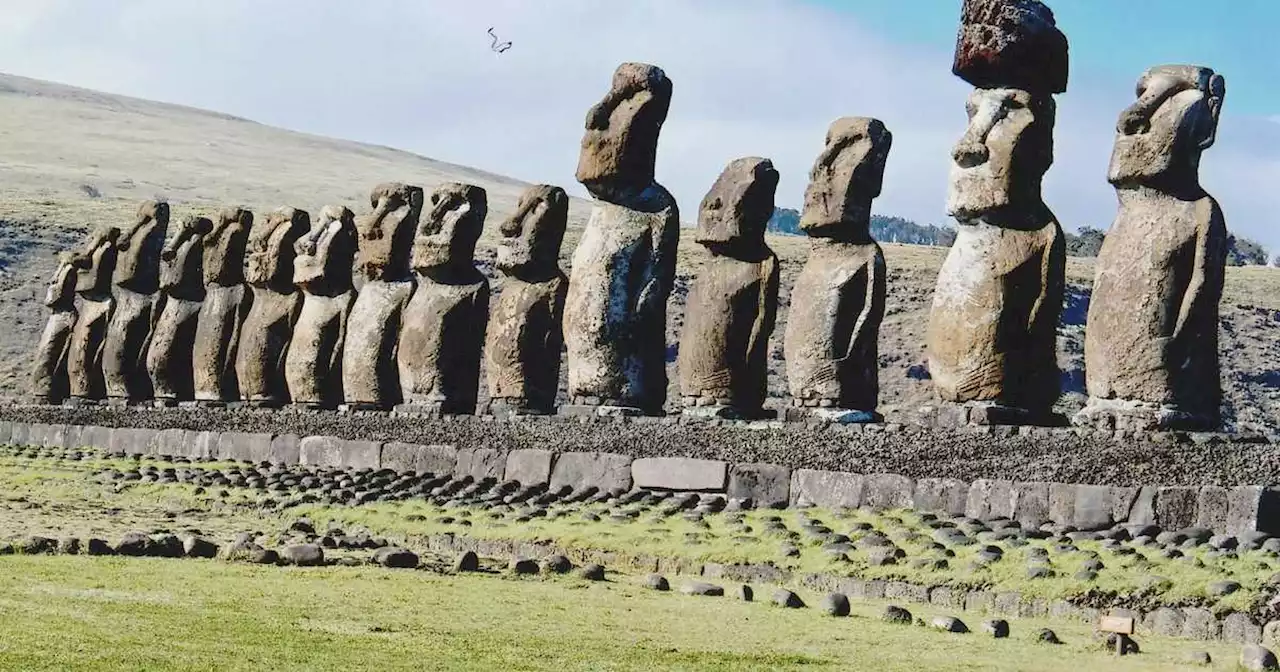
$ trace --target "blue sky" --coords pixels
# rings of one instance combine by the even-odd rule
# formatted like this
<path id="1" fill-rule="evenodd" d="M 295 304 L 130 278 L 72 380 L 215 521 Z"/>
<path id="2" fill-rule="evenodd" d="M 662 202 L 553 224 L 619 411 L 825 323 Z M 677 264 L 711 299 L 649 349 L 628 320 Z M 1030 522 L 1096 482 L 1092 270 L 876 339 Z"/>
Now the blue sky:
<path id="1" fill-rule="evenodd" d="M 949 73 L 961 0 L 477 0 L 380 0 L 368 4 L 340 0 L 40 0 L 0 0 L 0 69 L 16 74 L 220 111 L 287 128 L 402 148 L 419 154 L 586 194 L 573 178 L 585 112 L 606 90 L 618 62 L 639 61 L 661 65 L 674 82 L 674 98 L 658 151 L 657 178 L 676 195 L 685 222 L 694 220 L 700 200 L 730 160 L 747 156 L 770 157 L 780 173 L 777 204 L 797 208 L 829 123 L 842 115 L 880 118 L 895 136 L 876 212 L 944 225 L 950 150 L 965 129 L 968 85 Z M 1167 63 L 1206 64 L 1225 75 L 1228 91 L 1217 144 L 1202 159 L 1201 182 L 1222 203 L 1228 227 L 1280 253 L 1280 88 L 1278 84 L 1280 0 L 1051 0 L 1059 24 L 1070 40 L 1072 76 L 1068 92 L 1058 97 L 1055 162 L 1045 179 L 1045 200 L 1067 230 L 1109 226 L 1116 211 L 1115 193 L 1105 179 L 1118 114 L 1134 100 L 1134 85 L 1146 67 Z M 489 26 L 514 46 L 500 56 L 490 51 Z"/>

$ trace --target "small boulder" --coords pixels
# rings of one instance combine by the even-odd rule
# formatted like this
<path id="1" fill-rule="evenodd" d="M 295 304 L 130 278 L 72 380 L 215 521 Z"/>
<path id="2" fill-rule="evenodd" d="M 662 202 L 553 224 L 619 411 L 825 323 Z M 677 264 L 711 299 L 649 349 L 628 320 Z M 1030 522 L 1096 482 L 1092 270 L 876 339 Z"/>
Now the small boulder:
<path id="1" fill-rule="evenodd" d="M 472 551 L 465 551 L 457 558 L 454 564 L 454 569 L 455 573 L 470 572 L 474 572 L 479 570 L 479 559 L 476 553 Z"/>
<path id="2" fill-rule="evenodd" d="M 417 567 L 419 563 L 419 556 L 411 551 L 407 549 L 396 547 L 385 547 L 379 549 L 374 553 L 373 558 L 374 562 L 384 567 L 390 568 L 413 569 Z"/>
<path id="3" fill-rule="evenodd" d="M 566 556 L 557 554 L 548 557 L 543 560 L 541 564 L 544 573 L 553 574 L 565 574 L 569 572 L 573 569 L 573 564 Z"/>
<path id="4" fill-rule="evenodd" d="M 272 565 L 279 564 L 281 560 L 279 553 L 272 549 L 267 549 L 253 543 L 247 550 L 244 556 L 247 562 L 251 564 L 266 565 Z"/>
<path id="5" fill-rule="evenodd" d="M 844 617 L 850 615 L 850 602 L 847 596 L 841 593 L 831 593 L 823 597 L 820 607 L 823 612 L 831 616 L 840 617 Z"/>
<path id="6" fill-rule="evenodd" d="M 583 567 L 579 572 L 579 577 L 585 580 L 592 581 L 605 581 L 606 570 L 603 566 L 595 563 L 591 563 Z"/>
<path id="7" fill-rule="evenodd" d="M 654 573 L 647 576 L 644 583 L 645 587 L 660 592 L 665 592 L 670 590 L 670 586 L 668 581 L 664 576 Z"/>
<path id="8" fill-rule="evenodd" d="M 932 619 L 930 626 L 935 629 L 956 634 L 962 634 L 970 632 L 968 627 L 961 621 L 957 618 L 944 616 L 939 616 Z"/>
<path id="9" fill-rule="evenodd" d="M 105 540 L 94 538 L 89 540 L 87 547 L 87 554 L 94 556 L 105 556 L 112 555 L 116 552 Z"/>
<path id="10" fill-rule="evenodd" d="M 1037 632 L 1036 639 L 1037 642 L 1047 644 L 1060 644 L 1062 643 L 1054 631 L 1045 627 Z"/>
<path id="11" fill-rule="evenodd" d="M 134 531 L 125 534 L 117 544 L 115 548 L 115 553 L 119 555 L 134 557 L 141 557 L 146 555 L 149 538 L 145 533 Z"/>
<path id="12" fill-rule="evenodd" d="M 1280 664 L 1273 652 L 1263 646 L 1255 644 L 1248 644 L 1243 647 L 1239 659 L 1239 667 L 1250 672 L 1280 669 Z"/>
<path id="13" fill-rule="evenodd" d="M 1241 584 L 1231 580 L 1223 580 L 1210 583 L 1207 588 L 1207 593 L 1212 597 L 1221 597 L 1232 594 L 1241 588 Z"/>
<path id="14" fill-rule="evenodd" d="M 183 552 L 186 557 L 196 558 L 211 559 L 217 557 L 218 551 L 218 546 L 213 542 L 202 537 L 193 535 L 188 537 L 183 543 Z"/>
<path id="15" fill-rule="evenodd" d="M 690 583 L 683 585 L 680 590 L 683 594 L 697 596 L 724 596 L 724 588 L 715 584 L 699 581 L 695 581 Z"/>
<path id="16" fill-rule="evenodd" d="M 60 539 L 58 543 L 58 553 L 68 555 L 77 555 L 81 553 L 82 547 L 80 540 L 74 537 Z"/>
<path id="17" fill-rule="evenodd" d="M 298 566 L 322 566 L 324 563 L 324 551 L 319 545 L 313 544 L 299 544 L 286 547 L 281 556 L 286 563 Z"/>
<path id="18" fill-rule="evenodd" d="M 1008 622 L 1003 619 L 990 619 L 984 621 L 981 626 L 983 632 L 995 638 L 1007 638 L 1010 633 L 1010 627 Z"/>
<path id="19" fill-rule="evenodd" d="M 787 608 L 803 608 L 805 605 L 802 599 L 794 592 L 783 588 L 779 588 L 772 593 L 771 600 L 775 605 Z"/>
<path id="20" fill-rule="evenodd" d="M 739 586 L 736 592 L 738 599 L 744 602 L 752 602 L 754 598 L 754 594 L 753 589 L 748 585 L 744 584 Z"/>
<path id="21" fill-rule="evenodd" d="M 1185 662 L 1190 665 L 1201 666 L 1208 666 L 1212 664 L 1212 659 L 1209 653 L 1204 651 L 1195 651 L 1189 653 L 1185 658 Z"/>
<path id="22" fill-rule="evenodd" d="M 540 569 L 536 561 L 525 558 L 513 558 L 509 564 L 509 570 L 513 573 L 519 575 L 526 575 L 538 573 Z"/>
<path id="23" fill-rule="evenodd" d="M 893 605 L 887 605 L 882 613 L 881 620 L 891 623 L 900 624 L 908 624 L 912 623 L 913 618 L 911 613 L 906 609 Z"/>
<path id="24" fill-rule="evenodd" d="M 153 557 L 172 558 L 180 558 L 184 556 L 183 542 L 175 535 L 166 533 L 154 535 L 150 538 L 146 545 L 146 555 Z"/>

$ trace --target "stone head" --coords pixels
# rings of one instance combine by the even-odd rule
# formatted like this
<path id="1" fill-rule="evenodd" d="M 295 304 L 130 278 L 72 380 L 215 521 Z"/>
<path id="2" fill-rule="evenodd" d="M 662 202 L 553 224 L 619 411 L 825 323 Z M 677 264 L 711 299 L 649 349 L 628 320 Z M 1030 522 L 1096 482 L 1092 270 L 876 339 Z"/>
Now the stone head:
<path id="1" fill-rule="evenodd" d="M 76 257 L 75 253 L 69 252 L 61 252 L 57 258 L 57 265 L 46 290 L 44 304 L 48 307 L 70 309 L 73 305 L 77 278 Z"/>
<path id="2" fill-rule="evenodd" d="M 1183 65 L 1165 65 L 1151 68 L 1139 79 L 1136 89 L 1137 100 L 1120 114 L 1108 178 L 1114 184 L 1133 182 L 1141 183 L 1198 184 L 1197 174 L 1201 153 L 1214 144 L 1226 87 L 1224 78 L 1208 68 Z"/>
<path id="3" fill-rule="evenodd" d="M 287 292 L 293 289 L 295 242 L 310 230 L 310 216 L 305 210 L 289 207 L 282 207 L 270 213 L 251 227 L 246 245 L 245 276 L 247 282 L 258 287 L 275 287 Z"/>
<path id="4" fill-rule="evenodd" d="M 211 219 L 194 215 L 188 215 L 181 220 L 176 227 L 171 228 L 161 255 L 160 288 L 171 291 L 179 289 L 196 290 L 203 287 L 203 237 L 214 229 Z"/>
<path id="5" fill-rule="evenodd" d="M 881 194 L 885 169 L 892 142 L 892 135 L 880 120 L 862 117 L 839 118 L 831 124 L 826 135 L 824 147 L 812 166 L 800 223 L 800 228 L 810 236 L 846 240 L 860 240 L 869 238 L 870 217 L 872 201 Z"/>
<path id="6" fill-rule="evenodd" d="M 1057 107 L 1049 94 L 1034 94 L 1018 89 L 974 89 L 967 102 L 968 128 L 960 141 L 953 149 L 947 212 L 958 219 L 974 219 L 984 215 L 999 219 L 1002 213 L 1022 213 L 1042 210 L 1041 183 L 1053 160 L 1053 129 Z"/>
<path id="7" fill-rule="evenodd" d="M 123 229 L 116 243 L 117 258 L 113 276 L 114 284 L 143 293 L 155 292 L 158 286 L 160 257 L 169 224 L 169 205 L 161 201 L 146 201 L 141 204 L 133 224 Z"/>
<path id="8" fill-rule="evenodd" d="M 293 281 L 299 286 L 311 289 L 329 288 L 339 293 L 351 288 L 351 273 L 356 253 L 357 236 L 354 212 L 343 206 L 329 205 L 322 209 L 318 219 L 307 234 L 299 238 L 295 244 L 296 254 Z"/>
<path id="9" fill-rule="evenodd" d="M 96 295 L 109 294 L 117 258 L 116 245 L 121 233 L 118 227 L 106 225 L 92 231 L 81 251 L 75 253 L 72 262 L 76 269 L 76 292 L 85 295 Z"/>
<path id="10" fill-rule="evenodd" d="M 658 139 L 669 108 L 672 94 L 672 83 L 659 67 L 641 63 L 622 63 L 614 73 L 611 88 L 601 101 L 588 110 L 576 178 L 597 198 L 611 202 L 622 202 L 646 189 L 653 183 Z"/>
<path id="11" fill-rule="evenodd" d="M 401 280 L 407 277 L 414 235 L 420 218 L 423 204 L 423 190 L 419 187 L 398 183 L 385 183 L 374 187 L 370 197 L 370 202 L 373 212 L 356 220 L 355 224 L 358 236 L 357 265 L 362 275 L 368 279 L 383 280 Z"/>
<path id="12" fill-rule="evenodd" d="M 735 252 L 751 252 L 763 249 L 765 228 L 774 211 L 775 193 L 779 178 L 779 173 L 768 158 L 747 157 L 734 160 L 724 169 L 700 204 L 695 240 L 713 252 L 735 256 Z"/>
<path id="13" fill-rule="evenodd" d="M 508 274 L 520 277 L 548 277 L 558 271 L 558 259 L 567 225 L 569 199 L 565 191 L 558 187 L 547 185 L 534 185 L 521 195 L 515 213 L 501 224 L 500 231 L 502 237 L 497 249 L 496 266 Z"/>
<path id="14" fill-rule="evenodd" d="M 428 209 L 422 218 L 414 239 L 412 266 L 421 272 L 437 269 L 473 267 L 475 247 L 482 230 L 487 211 L 487 195 L 485 190 L 473 185 L 457 183 L 444 183 L 433 191 L 426 205 Z"/>
<path id="15" fill-rule="evenodd" d="M 223 209 L 214 220 L 211 231 L 202 237 L 203 252 L 203 276 L 206 285 L 233 286 L 244 282 L 244 265 L 246 245 L 254 219 L 253 212 L 241 207 Z"/>

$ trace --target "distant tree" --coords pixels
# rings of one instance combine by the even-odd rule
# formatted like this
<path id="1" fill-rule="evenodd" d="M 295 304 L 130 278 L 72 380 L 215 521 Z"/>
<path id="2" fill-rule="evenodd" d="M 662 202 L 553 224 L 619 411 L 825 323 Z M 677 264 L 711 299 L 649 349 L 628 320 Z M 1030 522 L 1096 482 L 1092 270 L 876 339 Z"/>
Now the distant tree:
<path id="1" fill-rule="evenodd" d="M 1280 268 L 1280 254 L 1277 254 L 1274 258 L 1272 262 L 1272 265 L 1276 267 Z"/>
<path id="2" fill-rule="evenodd" d="M 1253 240 L 1231 234 L 1228 238 L 1227 264 L 1231 266 L 1258 265 L 1266 265 L 1268 260 L 1268 253 L 1261 244 Z"/>
<path id="3" fill-rule="evenodd" d="M 1066 233 L 1066 249 L 1068 255 L 1080 257 L 1096 257 L 1099 253 L 1105 237 L 1105 232 L 1085 225 L 1076 234 Z"/>
<path id="4" fill-rule="evenodd" d="M 871 236 L 881 242 L 939 246 L 950 246 L 955 240 L 955 231 L 949 228 L 932 225 L 921 225 L 901 217 L 873 215 L 871 219 Z M 777 233 L 796 235 L 804 235 L 799 226 L 800 214 L 798 210 L 787 208 L 776 208 L 767 225 L 767 230 Z"/>

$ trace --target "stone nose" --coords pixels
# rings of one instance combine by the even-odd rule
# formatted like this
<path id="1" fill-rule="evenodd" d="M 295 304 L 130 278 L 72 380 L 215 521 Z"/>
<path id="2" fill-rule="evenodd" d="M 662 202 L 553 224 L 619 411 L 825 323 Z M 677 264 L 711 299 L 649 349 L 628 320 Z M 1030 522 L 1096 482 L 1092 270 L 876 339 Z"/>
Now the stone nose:
<path id="1" fill-rule="evenodd" d="M 989 159 L 989 152 L 985 144 L 965 142 L 956 146 L 953 151 L 953 158 L 956 164 L 964 168 L 972 168 L 986 163 Z"/>
<path id="2" fill-rule="evenodd" d="M 1134 135 L 1144 133 L 1150 130 L 1150 122 L 1145 110 L 1141 109 L 1130 108 L 1123 113 L 1118 124 L 1118 132 L 1124 135 Z"/>

